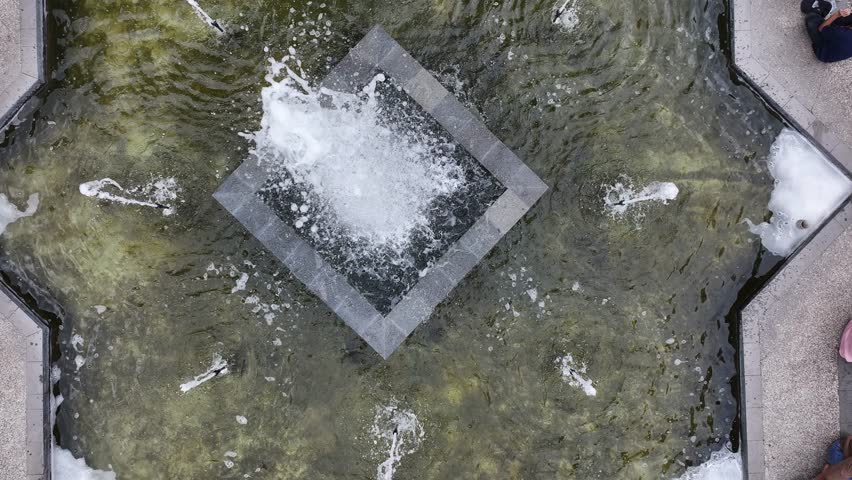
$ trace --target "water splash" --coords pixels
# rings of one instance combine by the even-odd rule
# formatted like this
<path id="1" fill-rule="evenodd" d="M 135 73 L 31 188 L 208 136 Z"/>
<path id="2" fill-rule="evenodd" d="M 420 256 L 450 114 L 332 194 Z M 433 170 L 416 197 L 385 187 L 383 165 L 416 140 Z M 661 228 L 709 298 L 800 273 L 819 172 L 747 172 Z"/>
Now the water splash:
<path id="1" fill-rule="evenodd" d="M 194 377 L 194 379 L 180 385 L 181 392 L 185 393 L 195 388 L 203 383 L 212 379 L 229 373 L 228 366 L 228 362 L 222 358 L 220 354 L 215 354 L 211 366 L 205 372 Z"/>
<path id="2" fill-rule="evenodd" d="M 563 380 L 571 386 L 579 388 L 588 396 L 596 396 L 597 391 L 593 385 L 592 380 L 586 377 L 587 368 L 586 364 L 575 362 L 571 353 L 568 353 L 563 356 L 556 359 L 556 364 L 561 373 Z"/>
<path id="3" fill-rule="evenodd" d="M 578 26 L 580 21 L 575 4 L 576 0 L 565 0 L 560 6 L 554 9 L 552 19 L 552 23 L 561 27 L 564 31 L 571 32 Z"/>
<path id="4" fill-rule="evenodd" d="M 463 171 L 449 156 L 441 154 L 440 147 L 427 134 L 391 124 L 384 116 L 376 95 L 377 85 L 388 80 L 382 74 L 376 75 L 360 94 L 341 93 L 313 86 L 301 70 L 301 65 L 293 49 L 279 62 L 272 60 L 267 86 L 262 92 L 264 114 L 259 131 L 249 137 L 255 141 L 255 154 L 268 169 L 280 172 L 286 178 L 273 187 L 283 190 L 297 188 L 304 190 L 303 198 L 315 193 L 322 201 L 317 205 L 308 201 L 293 203 L 290 208 L 300 214 L 295 226 L 313 231 L 319 216 L 330 217 L 347 233 L 376 245 L 404 245 L 415 231 L 427 228 L 430 204 L 440 196 L 449 195 L 459 189 L 463 182 Z"/>
<path id="5" fill-rule="evenodd" d="M 617 182 L 613 185 L 607 187 L 604 202 L 606 206 L 612 214 L 621 215 L 625 213 L 632 207 L 638 204 L 651 201 L 656 201 L 666 204 L 677 197 L 679 190 L 675 184 L 670 182 L 652 182 L 637 192 L 630 177 L 622 176 L 622 180 Z"/>
<path id="6" fill-rule="evenodd" d="M 712 453 L 709 459 L 700 465 L 694 467 L 690 467 L 678 480 L 743 480 L 741 455 L 738 453 L 731 452 L 729 448 L 724 447 L 720 450 Z"/>
<path id="7" fill-rule="evenodd" d="M 209 16 L 199 5 L 196 0 L 186 0 L 188 4 L 192 7 L 198 17 L 202 19 L 206 23 L 210 26 L 214 28 L 219 34 L 224 33 L 224 29 L 220 26 L 218 22 Z"/>
<path id="8" fill-rule="evenodd" d="M 111 201 L 128 205 L 135 205 L 163 209 L 163 215 L 168 216 L 174 213 L 174 203 L 177 199 L 179 188 L 175 179 L 170 177 L 158 179 L 141 186 L 125 189 L 117 182 L 109 177 L 80 184 L 79 189 L 80 193 L 86 196 Z M 110 193 L 107 189 L 113 189 L 122 194 Z"/>
<path id="9" fill-rule="evenodd" d="M 414 452 L 420 445 L 425 435 L 424 429 L 413 411 L 400 408 L 395 400 L 389 404 L 377 407 L 371 431 L 376 443 L 380 445 L 387 453 L 387 458 L 377 468 L 377 480 L 392 480 L 397 467 L 403 456 Z"/>

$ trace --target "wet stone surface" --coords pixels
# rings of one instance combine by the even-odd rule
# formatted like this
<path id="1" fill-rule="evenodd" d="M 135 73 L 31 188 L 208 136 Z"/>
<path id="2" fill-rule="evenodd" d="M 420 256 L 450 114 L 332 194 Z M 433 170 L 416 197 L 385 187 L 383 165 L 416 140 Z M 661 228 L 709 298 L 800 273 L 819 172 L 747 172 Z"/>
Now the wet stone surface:
<path id="1" fill-rule="evenodd" d="M 383 72 L 390 78 L 378 84 L 376 92 L 389 127 L 425 130 L 434 141 L 430 146 L 433 152 L 457 163 L 464 175 L 463 185 L 452 194 L 439 196 L 430 203 L 428 225 L 413 232 L 403 252 L 391 255 L 364 244 L 335 222 L 319 220 L 305 228 L 301 204 L 323 204 L 281 171 L 265 172 L 252 157 L 225 181 L 214 196 L 313 292 L 385 358 L 389 356 L 511 228 L 547 189 L 546 185 L 390 37 L 379 27 L 374 27 L 330 73 L 322 84 L 350 93 L 360 91 L 376 73 Z M 358 251 L 371 251 L 369 256 L 352 255 Z"/>

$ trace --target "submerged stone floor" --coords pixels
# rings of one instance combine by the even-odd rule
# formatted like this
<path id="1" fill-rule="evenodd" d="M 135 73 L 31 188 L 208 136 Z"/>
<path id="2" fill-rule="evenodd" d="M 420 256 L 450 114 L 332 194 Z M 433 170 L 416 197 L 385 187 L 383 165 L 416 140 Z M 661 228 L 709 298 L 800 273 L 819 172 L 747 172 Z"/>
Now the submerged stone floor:
<path id="1" fill-rule="evenodd" d="M 836 345 L 843 328 L 852 314 L 852 207 L 848 204 L 801 249 L 751 302 L 741 315 L 742 388 L 741 405 L 747 474 L 748 479 L 799 479 L 816 477 L 825 461 L 826 447 L 842 433 L 852 433 L 852 369 L 839 358 Z M 847 87 L 852 81 L 852 60 L 830 64 L 820 63 L 814 56 L 804 25 L 798 2 L 782 2 L 778 0 L 732 0 L 735 65 L 763 95 L 848 171 L 852 169 L 852 120 L 848 115 L 852 103 Z"/>

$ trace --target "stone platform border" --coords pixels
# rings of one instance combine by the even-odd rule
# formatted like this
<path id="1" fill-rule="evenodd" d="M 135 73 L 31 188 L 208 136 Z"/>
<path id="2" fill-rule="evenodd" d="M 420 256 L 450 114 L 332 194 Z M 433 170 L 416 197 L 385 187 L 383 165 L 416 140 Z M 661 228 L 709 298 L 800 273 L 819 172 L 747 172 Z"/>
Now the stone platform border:
<path id="1" fill-rule="evenodd" d="M 848 198 L 785 262 L 769 282 L 765 284 L 739 313 L 738 319 L 741 325 L 739 366 L 741 395 L 740 408 L 745 473 L 748 480 L 766 480 L 763 419 L 763 396 L 761 366 L 761 349 L 758 326 L 744 322 L 742 318 L 757 318 L 768 305 L 777 301 L 844 231 L 852 225 L 852 204 Z M 732 34 L 734 67 L 765 101 L 819 149 L 848 177 L 852 178 L 852 150 L 811 111 L 808 100 L 788 91 L 752 54 L 751 0 L 730 0 L 732 15 Z M 852 419 L 845 419 L 842 428 L 852 428 Z M 841 387 L 840 398 L 844 402 L 846 392 Z"/>
<path id="2" fill-rule="evenodd" d="M 751 0 L 730 0 L 733 13 L 733 27 L 732 31 L 734 66 L 762 97 L 793 124 L 836 163 L 843 166 L 842 170 L 848 177 L 852 167 L 852 149 L 847 145 L 819 119 L 811 111 L 812 103 L 807 99 L 790 92 L 752 55 Z"/>
<path id="3" fill-rule="evenodd" d="M 52 447 L 51 400 L 49 368 L 49 360 L 50 330 L 48 325 L 33 311 L 8 287 L 0 281 L 0 315 L 9 320 L 22 335 L 21 340 L 24 344 L 24 373 L 26 389 L 25 405 L 26 411 L 25 444 L 20 446 L 21 455 L 26 455 L 26 480 L 49 480 L 51 476 L 50 452 Z"/>
<path id="4" fill-rule="evenodd" d="M 377 24 L 324 79 L 321 86 L 332 90 L 351 93 L 360 92 L 378 72 L 384 72 L 399 82 L 406 93 L 447 130 L 449 134 L 503 184 L 506 190 L 415 284 L 385 317 L 381 314 L 304 240 L 255 194 L 269 177 L 253 156 L 240 165 L 214 193 L 214 197 L 299 279 L 382 357 L 387 359 L 418 325 L 429 318 L 432 312 L 546 191 L 548 187 L 524 163 Z"/>
<path id="5" fill-rule="evenodd" d="M 45 31 L 44 22 L 46 9 L 44 0 L 20 0 L 20 41 L 21 59 L 20 68 L 13 80 L 7 85 L 0 85 L 0 132 L 5 129 L 21 109 L 28 99 L 32 97 L 45 82 Z"/>

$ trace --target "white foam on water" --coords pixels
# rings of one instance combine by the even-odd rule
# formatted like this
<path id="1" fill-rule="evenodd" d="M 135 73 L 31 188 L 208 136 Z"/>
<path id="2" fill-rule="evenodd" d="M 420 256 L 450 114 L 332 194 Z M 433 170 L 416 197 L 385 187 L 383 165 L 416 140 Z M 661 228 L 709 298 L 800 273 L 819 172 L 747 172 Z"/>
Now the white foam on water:
<path id="1" fill-rule="evenodd" d="M 174 213 L 174 205 L 177 199 L 180 189 L 175 179 L 169 177 L 154 180 L 146 184 L 128 189 L 123 188 L 119 183 L 109 177 L 80 184 L 79 189 L 80 193 L 86 196 L 128 205 L 135 205 L 162 209 L 165 217 Z M 118 193 L 112 193 L 107 190 L 114 190 Z"/>
<path id="2" fill-rule="evenodd" d="M 220 354 L 215 354 L 211 366 L 205 372 L 194 377 L 194 379 L 180 385 L 181 392 L 185 393 L 195 388 L 203 383 L 212 379 L 229 373 L 227 361 L 222 358 Z"/>
<path id="3" fill-rule="evenodd" d="M 387 405 L 377 407 L 371 431 L 375 443 L 380 445 L 383 450 L 387 452 L 387 458 L 377 468 L 376 480 L 392 480 L 398 464 L 405 455 L 412 453 L 419 447 L 425 435 L 424 429 L 413 411 L 400 408 L 397 403 L 394 401 Z"/>
<path id="4" fill-rule="evenodd" d="M 570 386 L 580 388 L 588 396 L 596 396 L 596 389 L 594 388 L 592 380 L 586 377 L 587 367 L 583 362 L 579 364 L 575 362 L 571 353 L 566 353 L 565 355 L 556 359 L 556 365 L 562 375 L 562 379 Z"/>
<path id="5" fill-rule="evenodd" d="M 604 202 L 607 209 L 614 215 L 622 215 L 632 207 L 645 202 L 654 201 L 660 202 L 666 204 L 677 197 L 679 190 L 675 184 L 670 182 L 661 182 L 655 181 L 650 183 L 639 191 L 636 190 L 630 177 L 622 175 L 622 180 L 606 188 L 606 192 L 604 196 Z"/>
<path id="6" fill-rule="evenodd" d="M 852 182 L 814 147 L 810 142 L 797 132 L 791 129 L 783 129 L 771 147 L 769 161 L 769 170 L 775 180 L 768 207 L 773 213 L 771 221 L 754 225 L 750 220 L 746 219 L 750 232 L 760 236 L 763 246 L 775 255 L 787 256 L 831 214 L 852 191 Z M 807 222 L 806 228 L 801 228 L 796 224 L 800 219 Z"/>
<path id="7" fill-rule="evenodd" d="M 299 210 L 304 215 L 297 220 L 297 228 L 310 228 L 315 216 L 325 211 L 351 236 L 378 246 L 405 245 L 414 232 L 428 228 L 428 207 L 433 200 L 456 191 L 464 182 L 462 169 L 448 157 L 437 153 L 420 131 L 402 131 L 385 122 L 375 92 L 376 84 L 387 81 L 383 75 L 378 74 L 360 94 L 341 93 L 313 86 L 301 71 L 297 74 L 290 66 L 299 69 L 300 61 L 293 57 L 295 50 L 290 49 L 291 53 L 279 62 L 270 59 L 269 85 L 262 90 L 263 114 L 260 131 L 248 136 L 256 142 L 254 152 L 267 168 L 288 173 L 298 187 L 319 196 L 326 205 Z"/>
<path id="8" fill-rule="evenodd" d="M 26 209 L 21 211 L 10 201 L 5 194 L 0 194 L 0 234 L 4 233 L 7 226 L 21 218 L 32 216 L 37 210 L 39 203 L 39 193 L 34 193 L 28 197 Z"/>
<path id="9" fill-rule="evenodd" d="M 117 476 L 114 472 L 93 469 L 87 465 L 84 458 L 75 458 L 71 452 L 54 444 L 51 451 L 51 471 L 53 480 L 116 480 Z"/>
<path id="10" fill-rule="evenodd" d="M 712 453 L 709 459 L 700 465 L 688 468 L 686 472 L 676 480 L 743 480 L 741 454 L 732 452 L 727 447 L 720 450 Z"/>

